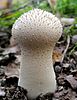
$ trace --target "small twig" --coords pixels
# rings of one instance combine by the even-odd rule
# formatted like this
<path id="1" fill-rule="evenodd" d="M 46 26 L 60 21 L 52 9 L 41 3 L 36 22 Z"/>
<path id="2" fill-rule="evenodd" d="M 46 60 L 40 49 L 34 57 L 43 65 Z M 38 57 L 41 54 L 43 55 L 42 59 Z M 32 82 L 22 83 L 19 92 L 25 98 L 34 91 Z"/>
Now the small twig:
<path id="1" fill-rule="evenodd" d="M 61 64 L 63 62 L 65 55 L 69 47 L 70 43 L 70 36 L 68 34 L 67 40 L 67 44 L 66 48 L 63 53 L 61 61 Z"/>

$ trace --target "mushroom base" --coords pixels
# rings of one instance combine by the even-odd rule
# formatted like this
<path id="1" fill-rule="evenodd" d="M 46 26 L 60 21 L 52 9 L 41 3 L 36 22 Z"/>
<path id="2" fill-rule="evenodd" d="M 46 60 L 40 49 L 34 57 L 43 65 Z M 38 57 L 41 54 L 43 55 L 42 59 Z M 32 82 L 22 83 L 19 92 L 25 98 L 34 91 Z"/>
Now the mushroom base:
<path id="1" fill-rule="evenodd" d="M 22 50 L 21 55 L 22 58 L 21 59 L 20 73 L 18 85 L 26 89 L 27 89 L 28 93 L 28 95 L 29 99 L 33 99 L 35 98 L 42 93 L 45 94 L 49 92 L 51 93 L 55 92 L 56 88 L 56 82 L 55 75 L 53 67 L 52 56 L 50 51 L 52 50 L 37 50 L 37 52 L 35 51 L 31 51 L 24 49 L 26 50 Z"/>

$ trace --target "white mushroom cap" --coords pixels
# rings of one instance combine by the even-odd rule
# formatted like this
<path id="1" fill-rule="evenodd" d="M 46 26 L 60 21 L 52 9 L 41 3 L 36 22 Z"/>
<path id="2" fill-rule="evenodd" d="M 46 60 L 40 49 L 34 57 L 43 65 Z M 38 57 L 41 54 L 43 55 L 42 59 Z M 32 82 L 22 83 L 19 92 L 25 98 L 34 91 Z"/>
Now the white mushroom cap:
<path id="1" fill-rule="evenodd" d="M 32 46 L 30 45 L 34 46 L 32 45 L 36 46 L 34 45 L 40 46 L 38 45 L 42 46 L 41 45 L 45 46 L 46 44 L 48 45 L 52 45 L 57 42 L 60 37 L 62 33 L 62 26 L 58 18 L 54 15 L 48 12 L 38 9 L 35 9 L 30 11 L 26 13 L 25 13 L 18 18 L 13 26 L 12 31 L 14 38 L 16 38 L 17 42 L 20 42 L 20 44 L 24 44 L 24 42 L 26 46 Z"/>

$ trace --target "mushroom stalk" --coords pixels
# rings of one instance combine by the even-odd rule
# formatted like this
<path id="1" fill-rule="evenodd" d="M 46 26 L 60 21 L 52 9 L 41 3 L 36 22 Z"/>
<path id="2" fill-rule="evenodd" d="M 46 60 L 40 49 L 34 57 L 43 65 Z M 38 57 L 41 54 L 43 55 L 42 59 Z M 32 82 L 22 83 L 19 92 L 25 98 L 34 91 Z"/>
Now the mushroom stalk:
<path id="1" fill-rule="evenodd" d="M 52 55 L 51 51 L 52 53 L 51 49 L 53 48 L 49 49 L 49 47 L 47 50 L 38 48 L 40 49 L 37 50 L 27 50 L 25 47 L 25 50 L 20 50 L 22 51 L 21 54 L 22 57 L 21 62 L 22 62 L 21 65 L 22 66 L 20 70 L 20 76 L 19 85 L 27 89 L 28 91 L 28 97 L 33 98 L 37 97 L 37 96 L 41 94 L 39 93 L 45 93 L 43 94 L 50 92 L 54 93 L 53 92 L 55 91 L 56 87 L 56 82 L 55 75 L 53 67 L 52 57 L 51 53 Z"/>
<path id="2" fill-rule="evenodd" d="M 36 98 L 36 97 L 42 93 L 44 94 L 50 92 L 52 93 L 53 92 L 56 90 L 56 84 L 55 73 L 53 67 L 52 55 L 54 47 L 56 43 L 60 37 L 62 33 L 62 26 L 58 18 L 57 18 L 52 14 L 42 10 L 38 9 L 34 9 L 24 14 L 18 18 L 14 24 L 12 30 L 13 36 L 20 46 L 21 50 L 21 60 L 20 71 L 19 82 L 18 84 L 26 89 L 27 89 L 28 93 L 28 97 L 32 99 Z"/>

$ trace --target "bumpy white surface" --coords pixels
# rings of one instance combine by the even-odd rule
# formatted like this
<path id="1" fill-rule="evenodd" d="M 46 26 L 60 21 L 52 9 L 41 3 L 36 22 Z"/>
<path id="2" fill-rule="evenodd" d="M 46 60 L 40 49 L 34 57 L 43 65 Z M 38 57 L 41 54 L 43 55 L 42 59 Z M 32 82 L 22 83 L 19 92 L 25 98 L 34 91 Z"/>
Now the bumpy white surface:
<path id="1" fill-rule="evenodd" d="M 19 44 L 21 48 L 21 57 L 22 55 L 21 63 L 21 68 L 20 72 L 19 85 L 27 89 L 29 97 L 34 98 L 37 96 L 41 93 L 54 92 L 56 88 L 56 84 L 55 75 L 53 68 L 52 55 L 53 49 L 56 43 L 60 37 L 62 33 L 62 26 L 58 18 L 57 18 L 52 14 L 42 10 L 38 9 L 34 9 L 24 14 L 18 18 L 13 26 L 12 30 L 13 36 Z"/>

